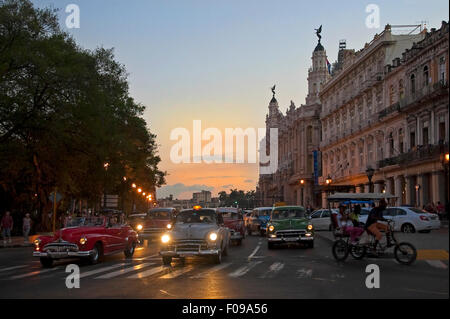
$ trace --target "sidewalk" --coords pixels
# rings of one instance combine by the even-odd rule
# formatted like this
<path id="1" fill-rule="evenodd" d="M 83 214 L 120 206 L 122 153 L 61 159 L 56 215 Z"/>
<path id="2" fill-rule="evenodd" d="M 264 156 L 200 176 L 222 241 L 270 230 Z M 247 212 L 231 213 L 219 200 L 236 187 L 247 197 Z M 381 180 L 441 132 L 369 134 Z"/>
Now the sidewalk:
<path id="1" fill-rule="evenodd" d="M 0 249 L 3 248 L 13 248 L 28 247 L 32 247 L 33 243 L 36 238 L 40 236 L 41 235 L 30 235 L 29 238 L 29 242 L 27 243 L 24 242 L 24 237 L 22 236 L 12 236 L 11 239 L 11 243 L 8 242 L 8 239 L 5 246 L 4 243 L 3 238 L 0 239 Z"/>

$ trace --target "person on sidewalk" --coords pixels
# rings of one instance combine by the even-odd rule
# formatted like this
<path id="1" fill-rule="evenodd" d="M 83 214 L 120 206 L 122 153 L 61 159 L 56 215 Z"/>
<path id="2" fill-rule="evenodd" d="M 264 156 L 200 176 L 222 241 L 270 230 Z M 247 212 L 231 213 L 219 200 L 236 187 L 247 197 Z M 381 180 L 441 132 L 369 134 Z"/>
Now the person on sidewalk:
<path id="1" fill-rule="evenodd" d="M 22 231 L 23 229 L 24 242 L 25 244 L 29 244 L 29 239 L 28 237 L 31 229 L 31 225 L 32 221 L 28 212 L 23 219 L 23 224 Z"/>
<path id="2" fill-rule="evenodd" d="M 6 211 L 6 212 L 1 221 L 0 227 L 1 225 L 3 240 L 4 246 L 6 246 L 6 236 L 8 236 L 8 241 L 11 245 L 11 231 L 13 227 L 13 220 L 11 216 L 9 211 Z"/>

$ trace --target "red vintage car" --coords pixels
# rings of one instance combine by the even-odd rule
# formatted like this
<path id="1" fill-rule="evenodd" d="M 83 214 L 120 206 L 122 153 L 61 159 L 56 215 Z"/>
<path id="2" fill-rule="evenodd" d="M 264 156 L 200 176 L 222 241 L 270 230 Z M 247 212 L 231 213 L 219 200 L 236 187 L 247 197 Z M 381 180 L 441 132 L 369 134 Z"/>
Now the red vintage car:
<path id="1" fill-rule="evenodd" d="M 176 216 L 177 210 L 174 208 L 154 208 L 148 211 L 145 217 L 140 219 L 140 222 L 134 222 L 134 228 L 138 233 L 140 239 L 151 239 L 158 238 L 168 230 L 172 227 L 173 221 Z"/>
<path id="2" fill-rule="evenodd" d="M 52 236 L 41 236 L 34 241 L 35 246 L 33 256 L 40 258 L 42 266 L 49 267 L 53 266 L 53 261 L 66 258 L 82 258 L 88 260 L 91 264 L 95 264 L 107 255 L 123 252 L 128 259 L 133 256 L 138 239 L 137 233 L 127 224 L 125 224 L 122 214 L 110 213 L 104 215 L 88 217 L 82 217 L 68 218 L 63 229 L 59 230 Z"/>
<path id="3" fill-rule="evenodd" d="M 222 208 L 217 208 L 217 212 L 221 214 L 223 218 L 225 226 L 230 229 L 230 240 L 236 244 L 241 246 L 242 241 L 245 237 L 245 225 L 242 213 L 240 212 L 238 208 L 228 207 L 220 207 Z"/>

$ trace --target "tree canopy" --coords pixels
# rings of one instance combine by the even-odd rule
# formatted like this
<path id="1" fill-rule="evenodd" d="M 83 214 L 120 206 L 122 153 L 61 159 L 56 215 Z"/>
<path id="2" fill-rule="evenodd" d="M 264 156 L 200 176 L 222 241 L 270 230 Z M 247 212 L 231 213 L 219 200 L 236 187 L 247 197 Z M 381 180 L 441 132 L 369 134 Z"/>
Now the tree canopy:
<path id="1" fill-rule="evenodd" d="M 68 198 L 84 199 L 97 202 L 105 189 L 112 194 L 123 190 L 124 176 L 151 191 L 165 183 L 165 173 L 158 169 L 160 158 L 157 154 L 156 136 L 151 133 L 143 116 L 144 106 L 134 101 L 130 95 L 126 68 L 116 61 L 112 49 L 98 48 L 94 50 L 87 50 L 80 47 L 71 36 L 60 29 L 55 10 L 34 8 L 30 0 L 0 0 L 0 193 L 3 209 L 25 207 L 38 209 L 40 214 L 45 214 L 49 207 L 48 196 L 56 188 Z M 106 173 L 103 165 L 106 161 L 110 164 Z"/>

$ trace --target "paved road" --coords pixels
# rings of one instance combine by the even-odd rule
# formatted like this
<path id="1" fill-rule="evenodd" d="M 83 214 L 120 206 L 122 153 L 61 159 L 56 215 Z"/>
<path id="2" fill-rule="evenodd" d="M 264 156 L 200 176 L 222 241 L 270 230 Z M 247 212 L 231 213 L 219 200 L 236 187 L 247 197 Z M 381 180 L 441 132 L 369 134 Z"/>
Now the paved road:
<path id="1" fill-rule="evenodd" d="M 28 248 L 3 249 L 0 253 L 0 298 L 207 298 L 370 298 L 448 298 L 449 277 L 448 268 L 448 229 L 443 229 L 429 234 L 420 234 L 408 235 L 418 244 L 420 260 L 410 266 L 399 265 L 392 259 L 367 259 L 360 261 L 349 259 L 343 264 L 336 263 L 331 254 L 331 238 L 329 232 L 319 232 L 313 249 L 294 247 L 268 250 L 266 240 L 255 236 L 247 237 L 241 247 L 232 247 L 228 257 L 224 257 L 222 265 L 213 265 L 203 259 L 188 259 L 184 265 L 176 261 L 169 267 L 162 266 L 161 259 L 157 256 L 158 246 L 155 242 L 148 247 L 139 248 L 132 260 L 127 260 L 121 255 L 109 256 L 99 265 L 84 265 L 75 260 L 57 263 L 54 268 L 46 269 L 41 268 L 39 261 L 31 257 L 32 250 Z M 67 289 L 65 285 L 65 267 L 72 262 L 80 265 L 81 273 L 81 287 L 77 289 Z M 381 287 L 377 289 L 368 289 L 365 285 L 366 276 L 365 267 L 372 263 L 379 265 L 381 272 Z"/>

